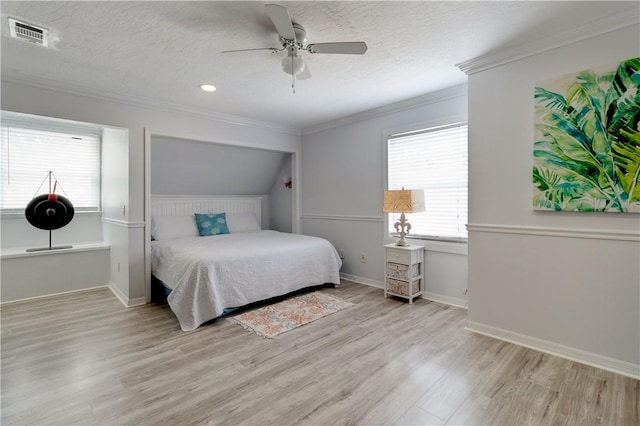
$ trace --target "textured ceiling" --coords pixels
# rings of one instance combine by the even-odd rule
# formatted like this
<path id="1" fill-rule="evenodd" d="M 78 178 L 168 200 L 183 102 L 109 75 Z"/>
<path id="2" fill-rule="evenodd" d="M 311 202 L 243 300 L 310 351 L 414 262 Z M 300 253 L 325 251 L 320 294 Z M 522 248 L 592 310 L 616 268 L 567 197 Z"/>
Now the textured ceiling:
<path id="1" fill-rule="evenodd" d="M 297 82 L 295 95 L 291 89 L 291 78 L 281 70 L 280 62 L 283 56 L 266 51 L 221 54 L 221 50 L 279 46 L 277 34 L 264 10 L 265 2 L 168 1 L 94 2 L 2 1 L 2 79 L 35 83 L 74 91 L 125 97 L 200 111 L 205 114 L 228 114 L 298 129 L 303 129 L 352 114 L 411 98 L 465 82 L 467 77 L 454 64 L 567 30 L 625 11 L 638 14 L 638 2 L 522 2 L 447 1 L 371 2 L 279 2 L 287 8 L 294 21 L 304 26 L 310 43 L 364 40 L 370 49 L 364 56 L 304 54 L 313 78 Z M 7 38 L 7 16 L 17 17 L 51 29 L 60 39 L 53 50 Z M 219 90 L 206 94 L 197 87 L 203 83 L 215 84 Z"/>

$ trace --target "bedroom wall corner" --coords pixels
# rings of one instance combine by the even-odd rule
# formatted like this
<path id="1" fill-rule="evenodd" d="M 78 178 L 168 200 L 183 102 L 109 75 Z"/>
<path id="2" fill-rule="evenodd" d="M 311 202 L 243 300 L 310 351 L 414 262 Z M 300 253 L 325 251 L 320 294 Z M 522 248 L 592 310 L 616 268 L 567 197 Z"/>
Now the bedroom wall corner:
<path id="1" fill-rule="evenodd" d="M 104 239 L 111 247 L 109 266 L 109 286 L 123 303 L 127 305 L 124 301 L 128 301 L 129 295 L 129 246 L 128 241 L 129 235 L 129 168 L 124 166 L 129 164 L 129 129 L 104 128 L 102 138 L 102 153 L 101 157 L 102 175 L 101 189 L 102 215 L 102 223 Z"/>
<path id="2" fill-rule="evenodd" d="M 271 188 L 270 195 L 269 212 L 270 214 L 269 229 L 282 232 L 292 232 L 292 219 L 293 187 L 289 188 L 285 187 L 283 178 L 287 177 L 293 180 L 292 175 L 292 156 L 290 153 L 283 161 L 277 172 L 274 184 Z M 297 181 L 295 185 L 300 184 Z"/>
<path id="3" fill-rule="evenodd" d="M 465 84 L 428 94 L 418 99 L 413 99 L 326 124 L 322 129 L 304 134 L 302 145 L 302 180 L 301 221 L 304 234 L 319 236 L 328 239 L 338 251 L 343 250 L 345 256 L 341 273 L 346 278 L 377 287 L 384 287 L 384 244 L 389 243 L 382 208 L 382 197 L 384 189 L 386 168 L 384 159 L 386 150 L 385 132 L 389 129 L 401 129 L 405 130 L 428 127 L 428 123 L 454 122 L 467 120 L 467 89 Z M 425 274 L 425 289 L 433 300 L 452 301 L 464 305 L 467 297 L 462 293 L 466 287 L 467 255 L 425 251 L 429 269 Z"/>

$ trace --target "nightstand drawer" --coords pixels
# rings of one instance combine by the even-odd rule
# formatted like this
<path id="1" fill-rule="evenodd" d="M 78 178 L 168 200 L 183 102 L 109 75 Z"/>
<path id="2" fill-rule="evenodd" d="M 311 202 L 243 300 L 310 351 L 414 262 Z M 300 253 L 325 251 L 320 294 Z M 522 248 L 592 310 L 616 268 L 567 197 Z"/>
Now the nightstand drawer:
<path id="1" fill-rule="evenodd" d="M 402 264 L 411 264 L 411 252 L 398 250 L 387 249 L 386 258 L 386 262 L 392 262 Z"/>
<path id="2" fill-rule="evenodd" d="M 393 278 L 407 281 L 411 279 L 412 280 L 418 278 L 420 275 L 420 264 L 416 263 L 410 266 L 406 264 L 400 264 L 391 262 L 387 262 L 386 273 L 387 276 Z"/>
<path id="3" fill-rule="evenodd" d="M 421 292 L 420 280 L 414 280 L 409 282 L 403 281 L 387 278 L 387 291 L 390 293 L 406 297 L 412 297 Z"/>
<path id="4" fill-rule="evenodd" d="M 423 258 L 423 250 L 413 250 L 391 249 L 387 248 L 386 253 L 386 261 L 395 263 L 404 264 L 408 265 L 413 263 L 422 262 Z"/>

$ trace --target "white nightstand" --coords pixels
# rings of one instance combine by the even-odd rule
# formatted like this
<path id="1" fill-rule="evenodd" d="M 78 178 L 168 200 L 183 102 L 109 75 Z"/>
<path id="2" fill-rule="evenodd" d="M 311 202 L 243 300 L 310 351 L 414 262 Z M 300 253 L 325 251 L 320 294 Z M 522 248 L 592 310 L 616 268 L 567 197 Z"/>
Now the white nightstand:
<path id="1" fill-rule="evenodd" d="M 421 246 L 397 246 L 393 244 L 384 245 L 386 262 L 385 269 L 385 297 L 394 296 L 405 298 L 412 304 L 414 298 L 420 296 L 423 292 L 423 258 L 424 248 Z"/>

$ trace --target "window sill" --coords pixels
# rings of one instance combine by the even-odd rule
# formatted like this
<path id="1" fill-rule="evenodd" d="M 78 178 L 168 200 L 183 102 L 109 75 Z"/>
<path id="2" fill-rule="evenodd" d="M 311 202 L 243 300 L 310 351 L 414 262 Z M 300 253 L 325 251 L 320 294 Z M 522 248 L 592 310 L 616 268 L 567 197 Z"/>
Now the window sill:
<path id="1" fill-rule="evenodd" d="M 414 240 L 413 242 L 414 244 L 423 245 L 427 251 L 441 252 L 455 254 L 464 255 L 468 255 L 468 246 L 467 242 L 449 242 L 441 241 L 419 240 Z"/>
<path id="2" fill-rule="evenodd" d="M 407 241 L 412 245 L 419 246 L 423 246 L 425 251 L 439 252 L 462 255 L 468 255 L 468 246 L 467 242 L 457 242 L 439 241 L 423 239 L 417 239 L 407 238 Z M 385 244 L 389 244 L 397 242 L 399 238 L 389 237 L 385 240 Z"/>
<path id="3" fill-rule="evenodd" d="M 101 242 L 91 243 L 73 244 L 71 248 L 64 249 L 36 251 L 32 252 L 27 252 L 25 248 L 19 248 L 3 249 L 0 253 L 0 259 L 22 258 L 40 256 L 85 252 L 104 250 L 108 250 L 111 248 L 107 243 Z"/>

